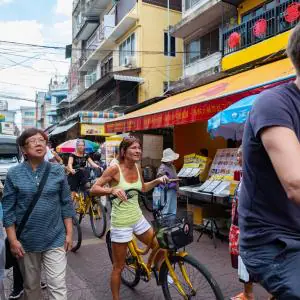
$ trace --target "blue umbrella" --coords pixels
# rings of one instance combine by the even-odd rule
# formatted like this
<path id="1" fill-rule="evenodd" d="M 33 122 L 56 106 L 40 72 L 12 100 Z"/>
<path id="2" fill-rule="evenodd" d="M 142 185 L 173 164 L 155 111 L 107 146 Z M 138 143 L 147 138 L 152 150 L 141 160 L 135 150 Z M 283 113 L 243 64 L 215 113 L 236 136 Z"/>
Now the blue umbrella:
<path id="1" fill-rule="evenodd" d="M 221 136 L 227 139 L 241 140 L 242 139 L 244 124 L 246 120 L 254 102 L 258 95 L 252 95 L 247 97 L 246 97 L 235 103 L 230 106 L 224 110 L 220 112 L 210 119 L 208 121 L 208 131 L 211 135 L 213 137 Z"/>

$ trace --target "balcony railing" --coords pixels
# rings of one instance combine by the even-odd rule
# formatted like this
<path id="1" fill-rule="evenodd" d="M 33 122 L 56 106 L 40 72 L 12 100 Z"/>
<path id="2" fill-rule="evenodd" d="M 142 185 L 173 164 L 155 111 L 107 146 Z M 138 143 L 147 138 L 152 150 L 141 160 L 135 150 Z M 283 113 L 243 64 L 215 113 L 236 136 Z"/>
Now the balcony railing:
<path id="1" fill-rule="evenodd" d="M 91 50 L 95 50 L 104 39 L 104 23 L 103 23 L 98 26 L 98 27 L 89 39 L 87 40 L 86 49 Z"/>
<path id="2" fill-rule="evenodd" d="M 298 23 L 299 17 L 294 18 L 293 9 L 299 9 L 299 5 L 297 8 L 298 0 L 290 0 L 284 2 L 254 18 L 235 27 L 223 33 L 223 55 L 227 55 L 260 42 L 281 33 L 291 29 Z"/>
<path id="3" fill-rule="evenodd" d="M 73 3 L 73 11 L 74 11 L 79 3 L 80 0 L 74 0 Z"/>

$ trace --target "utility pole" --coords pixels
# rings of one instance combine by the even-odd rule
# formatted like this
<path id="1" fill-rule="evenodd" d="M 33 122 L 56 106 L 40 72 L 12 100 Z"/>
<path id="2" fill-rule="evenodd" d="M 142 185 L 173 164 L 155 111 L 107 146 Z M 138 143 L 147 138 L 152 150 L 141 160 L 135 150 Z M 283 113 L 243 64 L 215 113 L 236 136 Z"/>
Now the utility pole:
<path id="1" fill-rule="evenodd" d="M 169 92 L 170 86 L 170 68 L 171 50 L 171 45 L 170 28 L 170 0 L 167 0 L 167 5 L 168 23 L 168 55 L 167 72 L 167 89 Z"/>

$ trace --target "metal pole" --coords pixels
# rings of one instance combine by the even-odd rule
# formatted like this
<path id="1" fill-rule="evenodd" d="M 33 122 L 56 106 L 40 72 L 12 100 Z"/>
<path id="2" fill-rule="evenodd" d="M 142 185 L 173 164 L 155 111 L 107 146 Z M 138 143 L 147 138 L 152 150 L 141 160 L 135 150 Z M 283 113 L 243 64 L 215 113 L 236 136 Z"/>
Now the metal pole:
<path id="1" fill-rule="evenodd" d="M 168 79 L 167 84 L 167 89 L 169 92 L 170 86 L 170 68 L 171 50 L 171 45 L 170 28 L 170 0 L 167 0 L 167 4 L 168 22 L 168 58 L 167 75 Z"/>

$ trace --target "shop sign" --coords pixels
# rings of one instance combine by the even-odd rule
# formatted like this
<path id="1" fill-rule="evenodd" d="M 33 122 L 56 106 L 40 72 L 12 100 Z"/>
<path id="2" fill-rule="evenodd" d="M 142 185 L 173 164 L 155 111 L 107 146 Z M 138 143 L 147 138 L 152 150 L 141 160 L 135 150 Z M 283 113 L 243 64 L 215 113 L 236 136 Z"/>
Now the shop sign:
<path id="1" fill-rule="evenodd" d="M 177 125 L 181 125 L 196 122 L 207 120 L 213 116 L 218 112 L 225 109 L 235 101 L 231 100 L 225 98 L 224 99 L 209 101 L 193 105 L 187 107 L 179 108 L 171 110 L 150 115 L 111 122 L 105 124 L 105 128 L 106 132 L 125 132 L 143 130 L 167 127 Z"/>
<path id="2" fill-rule="evenodd" d="M 90 135 L 101 136 L 106 136 L 104 125 L 88 124 L 82 124 L 80 125 L 81 131 L 81 135 L 84 136 Z"/>
<path id="3" fill-rule="evenodd" d="M 1 133 L 3 134 L 10 135 L 14 135 L 14 124 L 10 122 L 1 122 Z"/>
<path id="4" fill-rule="evenodd" d="M 0 122 L 4 122 L 5 120 L 5 115 L 4 114 L 0 114 Z"/>
<path id="5" fill-rule="evenodd" d="M 125 114 L 110 112 L 99 112 L 95 111 L 95 112 L 86 111 L 82 111 L 80 112 L 79 113 L 80 121 L 81 123 L 94 124 L 103 124 L 109 119 L 117 118 L 122 116 Z"/>

